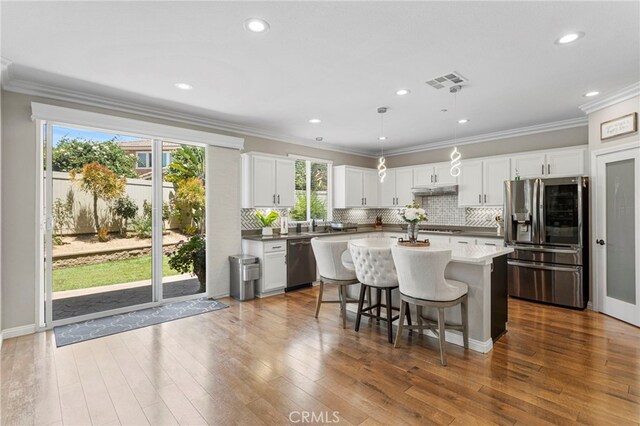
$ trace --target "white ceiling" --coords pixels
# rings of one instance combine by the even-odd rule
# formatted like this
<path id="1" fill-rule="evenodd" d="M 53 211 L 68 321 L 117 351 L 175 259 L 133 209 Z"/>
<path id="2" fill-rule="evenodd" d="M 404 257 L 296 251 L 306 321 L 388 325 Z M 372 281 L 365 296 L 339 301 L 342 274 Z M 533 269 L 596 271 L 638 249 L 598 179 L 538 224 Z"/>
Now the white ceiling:
<path id="1" fill-rule="evenodd" d="M 452 139 L 457 118 L 470 118 L 468 125 L 458 125 L 458 138 L 584 117 L 578 106 L 588 101 L 581 95 L 592 89 L 605 94 L 640 81 L 640 2 L 548 2 L 188 2 L 1 2 L 1 56 L 11 61 L 10 70 L 26 78 L 73 87 L 192 113 L 289 139 L 313 141 L 321 135 L 326 143 L 350 150 L 370 153 L 377 150 L 380 122 L 376 107 L 389 106 L 385 121 L 388 151 Z M 458 96 L 457 112 L 448 89 L 434 90 L 424 81 L 454 70 L 471 80 Z M 272 27 L 266 34 L 250 34 L 242 28 L 247 17 L 264 17 Z M 558 46 L 553 41 L 569 31 L 584 31 L 587 36 L 572 45 Z M 189 92 L 175 89 L 175 82 L 187 82 L 195 88 Z M 412 94 L 401 98 L 394 94 L 398 88 L 409 88 Z M 322 118 L 322 124 L 309 124 L 309 118 Z"/>

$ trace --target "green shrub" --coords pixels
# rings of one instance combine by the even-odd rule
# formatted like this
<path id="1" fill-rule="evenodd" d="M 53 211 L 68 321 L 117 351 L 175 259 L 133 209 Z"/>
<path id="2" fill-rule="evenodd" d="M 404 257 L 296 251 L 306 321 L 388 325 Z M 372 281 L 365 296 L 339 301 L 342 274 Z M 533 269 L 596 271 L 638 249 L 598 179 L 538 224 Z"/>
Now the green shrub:
<path id="1" fill-rule="evenodd" d="M 134 200 L 130 196 L 126 195 L 115 200 L 112 206 L 113 211 L 121 220 L 121 224 L 120 231 L 121 235 L 126 236 L 127 233 L 128 223 L 129 220 L 135 218 L 138 211 L 138 207 Z"/>
<path id="2" fill-rule="evenodd" d="M 169 258 L 169 266 L 173 269 L 181 273 L 191 273 L 197 276 L 200 284 L 200 291 L 203 292 L 206 290 L 206 240 L 204 235 L 196 234 L 191 237 L 188 241 L 178 243 L 173 251 L 168 254 Z"/>
<path id="3" fill-rule="evenodd" d="M 54 171 L 71 172 L 80 172 L 85 164 L 92 163 L 96 163 L 106 167 L 113 171 L 116 175 L 131 178 L 137 178 L 135 166 L 136 162 L 136 158 L 128 154 L 116 143 L 112 141 L 105 142 L 101 142 L 63 137 L 52 150 L 52 165 Z"/>
<path id="4" fill-rule="evenodd" d="M 295 221 L 307 221 L 306 212 L 307 208 L 306 191 L 297 191 L 297 200 L 295 206 L 290 212 L 290 218 Z M 327 216 L 326 211 L 326 206 L 324 201 L 320 199 L 315 191 L 312 191 L 310 195 L 311 207 L 310 211 L 311 217 L 316 219 L 320 218 L 324 218 Z"/>

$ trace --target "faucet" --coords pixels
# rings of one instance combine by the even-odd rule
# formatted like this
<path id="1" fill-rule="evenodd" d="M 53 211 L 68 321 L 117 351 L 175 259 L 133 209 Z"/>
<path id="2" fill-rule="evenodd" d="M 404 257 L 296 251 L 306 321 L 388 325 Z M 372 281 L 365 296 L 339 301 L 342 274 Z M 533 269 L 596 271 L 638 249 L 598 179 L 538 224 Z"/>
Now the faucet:
<path id="1" fill-rule="evenodd" d="M 312 232 L 315 232 L 317 227 L 316 220 L 314 219 L 312 219 L 311 224 Z"/>

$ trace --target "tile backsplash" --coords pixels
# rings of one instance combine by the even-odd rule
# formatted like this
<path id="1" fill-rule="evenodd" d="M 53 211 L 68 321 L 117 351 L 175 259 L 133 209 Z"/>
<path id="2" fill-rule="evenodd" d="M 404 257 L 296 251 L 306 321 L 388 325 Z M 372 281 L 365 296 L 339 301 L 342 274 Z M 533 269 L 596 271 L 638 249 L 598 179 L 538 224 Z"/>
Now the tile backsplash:
<path id="1" fill-rule="evenodd" d="M 441 225 L 487 227 L 496 227 L 495 216 L 504 214 L 501 207 L 459 208 L 457 195 L 445 195 L 443 196 L 419 197 L 415 200 L 427 211 L 427 225 Z M 333 209 L 333 220 L 340 222 L 351 222 L 361 224 L 374 224 L 376 216 L 381 216 L 384 224 L 401 224 L 405 222 L 398 216 L 398 209 L 389 208 L 371 209 L 352 208 L 348 209 Z M 243 230 L 257 229 L 262 228 L 255 216 L 255 209 L 241 209 L 241 224 Z M 283 209 L 273 209 L 281 215 L 287 211 Z M 279 227 L 281 221 L 277 220 L 272 227 Z"/>
<path id="2" fill-rule="evenodd" d="M 436 225 L 468 226 L 479 227 L 496 227 L 495 216 L 502 215 L 502 207 L 458 208 L 458 195 L 445 195 L 443 196 L 417 197 L 416 201 L 424 208 L 427 214 L 427 224 Z M 370 224 L 374 223 L 376 216 L 381 216 L 384 224 L 401 224 L 405 222 L 398 216 L 399 209 L 364 209 L 355 208 L 351 209 L 333 209 L 333 217 L 335 221 L 352 222 L 362 224 Z"/>

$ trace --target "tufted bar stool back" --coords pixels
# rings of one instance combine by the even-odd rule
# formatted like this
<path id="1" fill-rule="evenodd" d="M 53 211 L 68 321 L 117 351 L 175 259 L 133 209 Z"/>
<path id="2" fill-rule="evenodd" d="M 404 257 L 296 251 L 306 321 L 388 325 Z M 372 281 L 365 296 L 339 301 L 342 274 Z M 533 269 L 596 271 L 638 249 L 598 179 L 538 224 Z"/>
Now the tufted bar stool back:
<path id="1" fill-rule="evenodd" d="M 374 287 L 378 287 L 382 288 L 398 286 L 398 280 L 395 266 L 391 250 L 391 240 L 373 238 L 351 240 L 349 243 L 349 248 L 358 280 L 362 283 Z"/>
<path id="2" fill-rule="evenodd" d="M 320 309 L 322 303 L 340 303 L 340 310 L 343 328 L 346 328 L 346 303 L 357 303 L 357 300 L 347 298 L 346 287 L 358 283 L 356 275 L 354 271 L 345 267 L 343 263 L 343 257 L 349 254 L 348 249 L 348 240 L 329 240 L 316 237 L 311 239 L 311 243 L 320 276 L 320 281 L 315 316 L 317 319 Z M 324 287 L 328 284 L 338 285 L 338 300 L 323 300 Z"/>
<path id="3" fill-rule="evenodd" d="M 391 250 L 393 243 L 390 239 L 375 238 L 349 240 L 349 249 L 357 277 L 361 285 L 355 331 L 359 331 L 360 324 L 362 315 L 379 321 L 383 320 L 387 322 L 387 330 L 389 343 L 393 342 L 392 322 L 401 317 L 393 316 L 393 310 L 400 310 L 392 305 L 392 290 L 398 288 L 398 279 Z M 372 304 L 370 296 L 368 302 L 368 306 L 364 307 L 365 292 L 373 288 L 376 292 L 376 303 Z M 386 317 L 381 317 L 381 310 L 384 306 L 386 313 Z M 382 294 L 383 290 L 385 294 L 385 303 L 382 303 Z M 376 314 L 371 313 L 372 309 L 376 309 Z M 401 321 L 405 321 L 403 316 Z"/>

